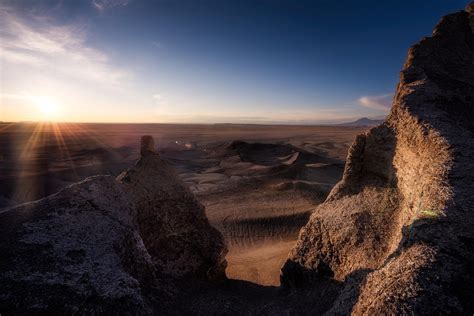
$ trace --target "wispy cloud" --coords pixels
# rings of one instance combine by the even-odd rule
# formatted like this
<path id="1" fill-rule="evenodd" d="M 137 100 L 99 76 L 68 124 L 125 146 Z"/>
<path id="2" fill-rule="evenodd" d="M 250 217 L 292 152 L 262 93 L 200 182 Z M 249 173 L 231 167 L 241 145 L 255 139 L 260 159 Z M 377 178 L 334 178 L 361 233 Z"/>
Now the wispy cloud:
<path id="1" fill-rule="evenodd" d="M 30 96 L 26 94 L 22 94 L 6 93 L 0 93 L 0 99 L 5 99 L 22 100 L 28 100 L 31 98 Z"/>
<path id="2" fill-rule="evenodd" d="M 0 93 L 0 100 L 3 99 L 16 100 L 20 100 L 35 101 L 39 99 L 44 99 L 44 97 L 40 96 L 32 95 L 28 93 Z"/>
<path id="3" fill-rule="evenodd" d="M 87 45 L 86 41 L 87 35 L 83 26 L 77 25 L 68 25 L 58 26 L 51 23 L 46 17 L 30 16 L 23 16 L 6 7 L 0 7 L 0 56 L 2 63 L 25 64 L 29 66 L 40 68 L 46 72 L 60 73 L 77 79 L 97 81 L 108 84 L 116 84 L 125 77 L 126 73 L 115 68 L 110 65 L 108 56 L 102 52 Z"/>
<path id="4" fill-rule="evenodd" d="M 386 95 L 370 96 L 364 96 L 358 99 L 358 104 L 364 107 L 384 111 L 386 111 L 390 109 L 393 96 L 393 94 L 384 94 Z"/>
<path id="5" fill-rule="evenodd" d="M 161 102 L 163 100 L 163 96 L 160 94 L 155 94 L 151 97 L 156 101 L 154 102 Z"/>
<path id="6" fill-rule="evenodd" d="M 152 97 L 154 105 L 156 105 L 160 111 L 168 111 L 172 109 L 170 107 L 169 109 L 169 105 L 166 101 L 162 94 L 155 93 Z"/>
<path id="7" fill-rule="evenodd" d="M 129 0 L 92 0 L 92 5 L 98 10 L 102 12 L 102 11 L 116 7 L 121 7 L 125 6 L 129 4 Z"/>
<path id="8" fill-rule="evenodd" d="M 157 48 L 162 48 L 163 46 L 161 42 L 157 41 L 151 41 L 151 43 L 150 41 L 151 45 Z"/>

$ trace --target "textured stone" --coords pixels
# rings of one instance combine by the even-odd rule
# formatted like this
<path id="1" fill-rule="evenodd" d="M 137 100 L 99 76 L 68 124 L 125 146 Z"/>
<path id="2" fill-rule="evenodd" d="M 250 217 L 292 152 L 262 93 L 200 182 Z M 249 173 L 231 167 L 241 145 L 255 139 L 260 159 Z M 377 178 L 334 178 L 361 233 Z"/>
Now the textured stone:
<path id="1" fill-rule="evenodd" d="M 152 150 L 153 139 L 144 138 L 146 151 L 136 165 L 116 179 L 110 176 L 95 176 L 68 187 L 56 194 L 35 202 L 27 203 L 0 213 L 0 313 L 30 313 L 34 312 L 96 314 L 150 314 L 180 307 L 175 303 L 176 292 L 191 280 L 206 280 L 224 277 L 226 247 L 220 233 L 209 225 L 203 208 L 180 182 L 172 171 Z"/>
<path id="2" fill-rule="evenodd" d="M 227 251 L 221 234 L 209 224 L 203 207 L 186 187 L 178 180 L 178 176 L 172 168 L 159 158 L 159 155 L 148 150 L 141 158 L 134 167 L 118 176 L 118 180 L 123 186 L 137 211 L 136 219 L 141 235 L 155 266 L 164 273 L 176 277 L 198 276 L 202 278 L 224 278 L 226 265 L 225 256 Z"/>
<path id="3" fill-rule="evenodd" d="M 426 314 L 453 313 L 471 314 L 474 310 L 474 222 L 472 186 L 474 182 L 474 59 L 474 35 L 470 27 L 472 18 L 468 12 L 463 11 L 444 17 L 434 30 L 432 37 L 426 38 L 410 49 L 401 76 L 390 114 L 383 124 L 356 138 L 349 152 L 343 179 L 332 191 L 326 201 L 315 210 L 307 225 L 302 229 L 298 241 L 282 271 L 282 284 L 288 288 L 298 288 L 305 284 L 318 284 L 322 278 L 332 277 L 344 283 L 344 287 L 329 314 Z"/>
<path id="4" fill-rule="evenodd" d="M 144 135 L 146 136 L 142 136 L 141 141 L 141 145 L 140 152 L 142 156 L 155 153 L 155 145 L 153 137 L 149 135 Z"/>

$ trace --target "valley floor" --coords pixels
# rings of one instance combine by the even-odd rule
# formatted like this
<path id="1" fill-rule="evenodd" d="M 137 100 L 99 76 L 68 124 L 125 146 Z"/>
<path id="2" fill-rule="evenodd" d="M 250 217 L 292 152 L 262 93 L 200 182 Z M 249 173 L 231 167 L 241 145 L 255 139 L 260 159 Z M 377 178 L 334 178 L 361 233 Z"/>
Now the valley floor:
<path id="1" fill-rule="evenodd" d="M 56 192 L 65 186 L 96 174 L 106 174 L 117 175 L 135 162 L 139 155 L 137 141 L 142 135 L 149 134 L 155 138 L 160 155 L 175 168 L 182 180 L 205 206 L 209 221 L 224 234 L 229 247 L 227 275 L 232 279 L 248 281 L 262 285 L 279 286 L 279 271 L 295 241 L 301 227 L 306 223 L 312 210 L 323 201 L 328 192 L 341 177 L 346 153 L 355 136 L 365 131 L 368 127 L 233 125 L 229 124 L 211 125 L 134 124 L 2 123 L 0 129 L 0 208 L 37 199 Z"/>

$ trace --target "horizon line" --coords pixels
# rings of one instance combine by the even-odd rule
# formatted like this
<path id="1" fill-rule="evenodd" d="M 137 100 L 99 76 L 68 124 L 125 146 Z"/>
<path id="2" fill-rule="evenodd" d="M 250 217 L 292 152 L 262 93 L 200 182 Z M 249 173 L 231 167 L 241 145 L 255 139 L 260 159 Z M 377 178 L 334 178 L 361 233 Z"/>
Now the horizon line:
<path id="1" fill-rule="evenodd" d="M 0 121 L 0 124 L 36 124 L 40 123 L 57 124 L 96 124 L 111 125 L 115 124 L 126 125 L 240 125 L 263 126 L 328 126 L 351 127 L 358 127 L 356 126 L 344 126 L 344 124 L 353 122 L 359 120 L 357 119 L 353 121 L 348 121 L 329 123 L 288 123 L 282 122 L 254 123 L 235 123 L 225 122 L 221 123 L 203 122 L 105 122 L 83 121 L 79 122 L 75 121 Z M 378 120 L 377 118 L 372 120 Z M 382 121 L 384 119 L 379 119 Z"/>

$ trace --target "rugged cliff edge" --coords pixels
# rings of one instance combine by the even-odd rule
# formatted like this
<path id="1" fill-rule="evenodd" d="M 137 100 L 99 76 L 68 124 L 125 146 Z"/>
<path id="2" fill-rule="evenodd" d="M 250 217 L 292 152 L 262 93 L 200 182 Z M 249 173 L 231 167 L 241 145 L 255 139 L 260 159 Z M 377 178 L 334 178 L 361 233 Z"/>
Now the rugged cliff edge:
<path id="1" fill-rule="evenodd" d="M 96 176 L 70 186 L 56 194 L 41 200 L 16 207 L 0 213 L 0 314 L 42 312 L 94 314 L 100 313 L 145 314 L 180 310 L 175 301 L 178 290 L 194 280 L 199 281 L 225 278 L 225 255 L 227 251 L 221 234 L 209 225 L 203 207 L 181 183 L 170 167 L 166 165 L 154 151 L 153 139 L 145 136 L 142 140 L 141 158 L 134 167 L 122 174 L 116 179 L 110 176 Z"/>
<path id="2" fill-rule="evenodd" d="M 326 201 L 315 210 L 309 222 L 302 230 L 297 243 L 282 270 L 281 283 L 287 288 L 300 288 L 311 283 L 314 287 L 324 279 L 331 278 L 343 282 L 342 289 L 329 314 L 405 314 L 460 313 L 472 314 L 474 309 L 474 177 L 474 36 L 474 6 L 472 3 L 466 10 L 444 17 L 433 31 L 432 37 L 426 38 L 411 48 L 402 72 L 390 114 L 384 123 L 357 137 L 349 152 L 342 181 L 333 189 Z"/>

